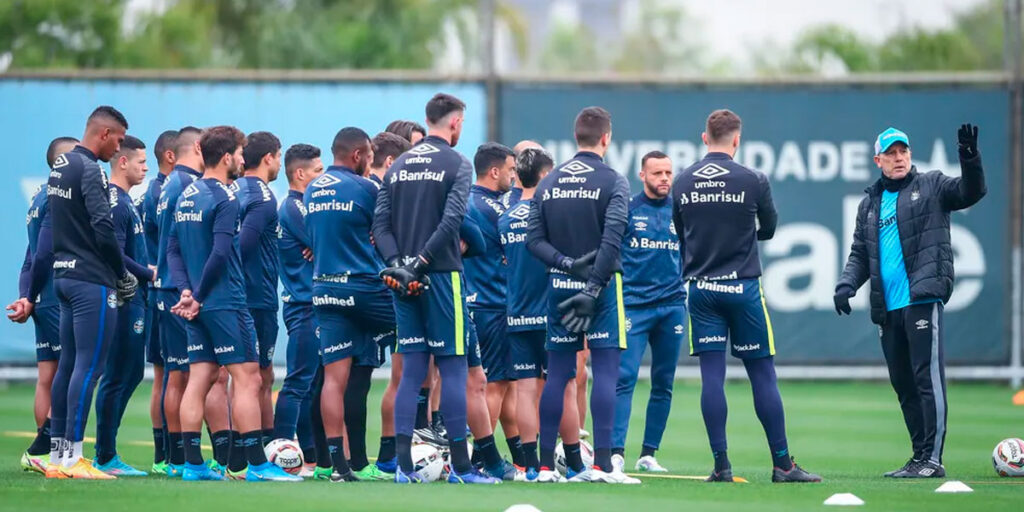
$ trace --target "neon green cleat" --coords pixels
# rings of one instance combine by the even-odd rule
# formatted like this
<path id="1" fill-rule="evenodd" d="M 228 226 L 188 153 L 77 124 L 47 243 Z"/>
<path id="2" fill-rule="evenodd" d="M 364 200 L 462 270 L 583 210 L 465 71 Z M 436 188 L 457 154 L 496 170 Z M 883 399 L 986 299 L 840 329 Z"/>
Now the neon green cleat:
<path id="1" fill-rule="evenodd" d="M 49 464 L 50 458 L 49 453 L 41 455 L 30 455 L 27 451 L 22 455 L 20 463 L 24 471 L 34 471 L 39 473 L 45 475 L 47 465 Z"/>
<path id="2" fill-rule="evenodd" d="M 359 471 L 353 471 L 353 473 L 360 481 L 394 481 L 394 474 L 381 471 L 376 465 L 371 463 Z"/>
<path id="3" fill-rule="evenodd" d="M 155 474 L 166 475 L 167 471 L 168 465 L 166 461 L 161 461 L 153 464 L 151 468 L 151 473 Z"/>
<path id="4" fill-rule="evenodd" d="M 315 480 L 322 480 L 329 481 L 333 472 L 333 468 L 325 468 L 318 466 L 314 469 L 312 479 Z"/>
<path id="5" fill-rule="evenodd" d="M 247 468 L 234 472 L 229 469 L 225 468 L 225 476 L 230 480 L 245 481 L 247 476 Z"/>

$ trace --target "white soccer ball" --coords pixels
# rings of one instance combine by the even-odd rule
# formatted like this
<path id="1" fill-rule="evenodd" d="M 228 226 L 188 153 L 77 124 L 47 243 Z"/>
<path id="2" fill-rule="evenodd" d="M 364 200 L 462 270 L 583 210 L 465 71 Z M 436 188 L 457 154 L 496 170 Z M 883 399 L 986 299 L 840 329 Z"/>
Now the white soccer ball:
<path id="1" fill-rule="evenodd" d="M 1024 440 L 1017 438 L 1008 438 L 997 444 L 993 451 L 992 458 L 994 469 L 1000 476 L 1007 477 L 1024 477 Z"/>
<path id="2" fill-rule="evenodd" d="M 304 462 L 301 449 L 295 441 L 281 438 L 271 441 L 265 448 L 265 453 L 268 461 L 277 465 L 290 474 L 297 474 L 301 471 Z"/>
<path id="3" fill-rule="evenodd" d="M 594 451 L 592 446 L 585 440 L 580 440 L 581 458 L 585 469 L 594 465 Z M 559 442 L 556 446 L 555 451 L 555 468 L 561 475 L 567 475 L 567 467 L 564 450 L 563 443 Z"/>
<path id="4" fill-rule="evenodd" d="M 418 443 L 411 446 L 411 454 L 415 470 L 421 475 L 426 482 L 433 482 L 439 480 L 444 469 L 445 465 L 444 459 L 441 453 L 435 446 L 424 443 Z"/>

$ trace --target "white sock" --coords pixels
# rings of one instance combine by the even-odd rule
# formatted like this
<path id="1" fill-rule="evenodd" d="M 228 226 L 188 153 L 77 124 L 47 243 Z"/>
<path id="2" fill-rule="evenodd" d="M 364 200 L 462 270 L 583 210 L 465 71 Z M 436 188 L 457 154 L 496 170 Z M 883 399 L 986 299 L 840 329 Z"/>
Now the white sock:
<path id="1" fill-rule="evenodd" d="M 65 468 L 69 468 L 75 465 L 82 457 L 83 447 L 83 441 L 73 442 L 65 440 L 66 448 L 66 457 L 63 461 L 63 465 Z"/>
<path id="2" fill-rule="evenodd" d="M 51 437 L 50 446 L 50 463 L 54 465 L 61 465 L 63 457 L 63 438 Z"/>

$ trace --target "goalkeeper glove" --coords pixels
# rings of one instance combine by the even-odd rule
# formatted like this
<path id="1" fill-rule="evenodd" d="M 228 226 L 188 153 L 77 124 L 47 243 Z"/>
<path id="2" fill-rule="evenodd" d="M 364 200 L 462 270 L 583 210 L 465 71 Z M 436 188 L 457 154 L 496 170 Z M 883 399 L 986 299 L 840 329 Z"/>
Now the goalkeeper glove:
<path id="1" fill-rule="evenodd" d="M 588 331 L 596 310 L 598 297 L 600 293 L 600 288 L 593 286 L 588 286 L 586 289 L 567 299 L 558 304 L 558 310 L 562 315 L 561 322 L 563 326 L 571 332 L 579 333 Z"/>

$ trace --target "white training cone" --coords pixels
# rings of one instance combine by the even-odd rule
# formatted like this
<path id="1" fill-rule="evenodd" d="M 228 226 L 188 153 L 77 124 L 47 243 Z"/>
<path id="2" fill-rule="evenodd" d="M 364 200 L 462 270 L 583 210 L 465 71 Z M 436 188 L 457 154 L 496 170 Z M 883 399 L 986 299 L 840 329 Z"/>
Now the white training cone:
<path id="1" fill-rule="evenodd" d="M 843 506 L 857 506 L 864 505 L 864 501 L 858 497 L 851 493 L 838 493 L 833 495 L 824 501 L 824 505 Z"/>
<path id="2" fill-rule="evenodd" d="M 530 504 L 514 504 L 507 508 L 504 512 L 542 512 L 537 508 Z"/>
<path id="3" fill-rule="evenodd" d="M 947 481 L 937 488 L 934 492 L 941 493 L 968 493 L 973 492 L 973 489 L 960 481 Z"/>

